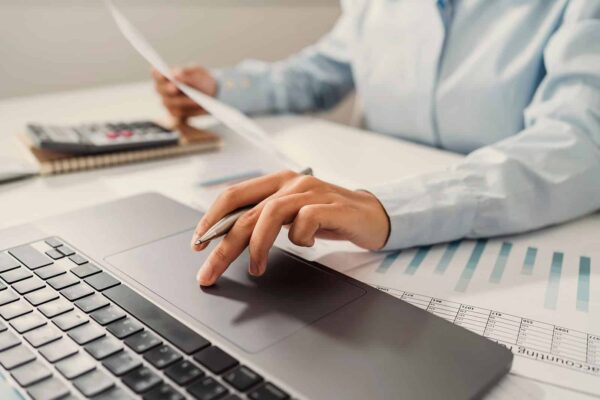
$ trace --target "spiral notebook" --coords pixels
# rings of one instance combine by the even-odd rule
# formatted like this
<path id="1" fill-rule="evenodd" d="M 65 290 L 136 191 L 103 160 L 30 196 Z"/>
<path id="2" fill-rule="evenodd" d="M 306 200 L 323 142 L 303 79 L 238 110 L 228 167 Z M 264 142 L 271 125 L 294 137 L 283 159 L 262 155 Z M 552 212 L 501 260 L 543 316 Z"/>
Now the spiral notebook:
<path id="1" fill-rule="evenodd" d="M 196 128 L 186 125 L 182 125 L 175 127 L 180 133 L 179 144 L 137 150 L 123 151 L 113 153 L 78 156 L 59 152 L 40 149 L 32 146 L 24 135 L 23 139 L 39 165 L 39 175 L 49 175 L 95 169 L 132 163 L 186 155 L 219 149 L 222 145 L 221 139 L 215 134 L 209 131 Z"/>

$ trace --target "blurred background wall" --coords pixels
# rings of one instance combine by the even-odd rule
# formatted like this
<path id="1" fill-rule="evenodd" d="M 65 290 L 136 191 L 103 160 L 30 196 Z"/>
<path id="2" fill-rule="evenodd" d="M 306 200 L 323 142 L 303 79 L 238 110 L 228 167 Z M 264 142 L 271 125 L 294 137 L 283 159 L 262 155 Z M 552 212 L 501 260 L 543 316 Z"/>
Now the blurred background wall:
<path id="1" fill-rule="evenodd" d="M 117 30 L 101 0 L 0 0 L 0 99 L 11 97 L 136 81 L 148 79 L 149 66 L 134 51 Z M 210 67 L 228 65 L 249 57 L 266 60 L 276 60 L 287 56 L 313 42 L 329 30 L 339 15 L 338 0 L 115 0 L 115 2 L 171 64 L 202 63 Z M 351 100 L 329 116 L 336 120 L 344 121 L 348 118 Z"/>

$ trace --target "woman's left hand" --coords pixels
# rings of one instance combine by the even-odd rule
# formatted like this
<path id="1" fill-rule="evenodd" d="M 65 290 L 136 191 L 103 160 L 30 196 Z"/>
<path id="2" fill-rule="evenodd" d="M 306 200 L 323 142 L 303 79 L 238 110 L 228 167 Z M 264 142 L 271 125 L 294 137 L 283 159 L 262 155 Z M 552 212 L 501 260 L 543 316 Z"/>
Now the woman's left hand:
<path id="1" fill-rule="evenodd" d="M 261 276 L 266 271 L 268 253 L 283 225 L 289 225 L 289 239 L 297 245 L 309 247 L 313 245 L 316 238 L 347 240 L 365 249 L 376 250 L 384 246 L 388 237 L 390 228 L 388 217 L 383 207 L 374 195 L 363 191 L 352 191 L 320 180 L 314 177 L 302 175 L 291 171 L 284 171 L 254 179 L 232 186 L 224 191 L 198 223 L 192 242 L 192 248 L 197 251 L 203 250 L 208 244 L 195 245 L 196 240 L 225 215 L 241 207 L 257 204 L 236 221 L 232 228 L 212 252 L 198 272 L 197 277 L 199 285 L 208 286 L 213 285 L 234 260 L 248 247 L 250 256 L 249 273 L 255 276 Z"/>

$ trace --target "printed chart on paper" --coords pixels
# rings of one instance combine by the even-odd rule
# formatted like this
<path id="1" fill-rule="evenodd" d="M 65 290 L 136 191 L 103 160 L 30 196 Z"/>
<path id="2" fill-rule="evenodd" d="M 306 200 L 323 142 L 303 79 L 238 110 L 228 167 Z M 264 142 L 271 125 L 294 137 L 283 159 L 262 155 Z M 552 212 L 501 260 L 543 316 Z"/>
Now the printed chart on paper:
<path id="1" fill-rule="evenodd" d="M 600 396 L 600 305 L 595 295 L 600 294 L 600 255 L 590 250 L 567 251 L 522 240 L 482 240 L 457 241 L 444 244 L 388 253 L 377 260 L 342 272 L 447 320 L 508 347 L 515 356 L 513 373 L 595 394 Z"/>

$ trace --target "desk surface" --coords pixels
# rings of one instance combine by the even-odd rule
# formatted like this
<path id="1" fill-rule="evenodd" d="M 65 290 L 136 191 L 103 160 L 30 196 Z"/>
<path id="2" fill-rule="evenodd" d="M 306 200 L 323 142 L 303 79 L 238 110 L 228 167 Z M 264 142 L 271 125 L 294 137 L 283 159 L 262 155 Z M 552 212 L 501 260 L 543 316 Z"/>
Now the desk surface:
<path id="1" fill-rule="evenodd" d="M 223 136 L 225 143 L 223 150 L 207 154 L 49 177 L 39 177 L 0 185 L 0 228 L 28 222 L 40 218 L 146 191 L 156 191 L 200 209 L 205 208 L 215 195 L 217 191 L 202 189 L 200 182 L 233 174 L 255 171 L 273 171 L 283 167 L 261 155 L 259 150 L 249 150 L 250 145 L 232 132 L 216 126 L 210 118 L 202 118 L 193 121 L 199 125 L 212 127 Z M 458 160 L 461 156 L 327 122 L 312 117 L 281 116 L 256 119 L 273 136 L 279 147 L 299 164 L 312 166 L 318 177 L 351 187 L 365 187 L 372 184 L 388 182 L 408 175 L 441 169 Z M 27 153 L 15 137 L 29 121 L 60 123 L 145 119 L 163 119 L 167 117 L 149 82 L 0 101 L 0 156 L 27 157 Z M 561 398 L 578 396 L 574 393 L 543 384 L 543 394 L 534 398 Z"/>
<path id="2" fill-rule="evenodd" d="M 225 145 L 222 151 L 200 155 L 42 178 L 36 178 L 0 185 L 0 228 L 146 191 L 157 191 L 188 204 L 202 208 L 210 203 L 212 194 L 199 189 L 198 183 L 204 180 L 251 171 L 273 171 L 284 167 L 262 156 L 259 150 L 247 151 L 250 145 L 233 133 L 221 127 L 213 126 L 224 137 Z M 272 134 L 282 149 L 300 164 L 312 166 L 318 177 L 349 186 L 361 186 L 388 181 L 403 175 L 444 167 L 459 156 L 422 146 L 376 135 L 310 117 L 282 116 L 257 119 L 258 123 Z M 34 121 L 67 124 L 94 121 L 149 119 L 165 120 L 167 116 L 148 82 L 0 101 L 0 156 L 27 157 L 26 151 L 16 138 L 17 133 L 22 132 L 27 122 Z M 206 126 L 215 125 L 211 118 L 199 118 L 194 122 Z M 401 159 L 397 154 L 406 154 Z"/>

